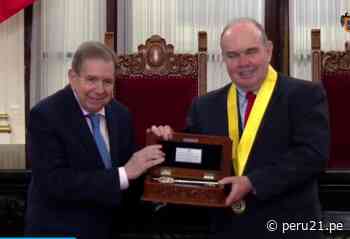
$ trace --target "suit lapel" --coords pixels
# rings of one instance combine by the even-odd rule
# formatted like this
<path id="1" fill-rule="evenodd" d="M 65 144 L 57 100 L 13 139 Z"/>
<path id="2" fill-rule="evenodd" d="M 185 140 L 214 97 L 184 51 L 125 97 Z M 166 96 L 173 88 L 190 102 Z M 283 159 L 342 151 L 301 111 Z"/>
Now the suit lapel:
<path id="1" fill-rule="evenodd" d="M 213 114 L 216 118 L 217 124 L 215 124 L 217 128 L 216 130 L 220 135 L 224 135 L 228 136 L 229 135 L 228 126 L 227 106 L 227 97 L 228 91 L 231 85 L 230 83 L 229 85 L 222 89 L 224 90 L 218 95 L 218 103 L 215 103 L 217 112 L 214 114 Z"/>
<path id="2" fill-rule="evenodd" d="M 103 162 L 100 155 L 95 142 L 92 134 L 86 121 L 86 119 L 82 112 L 78 103 L 73 93 L 72 89 L 68 86 L 65 90 L 67 90 L 67 104 L 64 108 L 65 113 L 71 116 L 70 122 L 72 127 L 73 133 L 77 139 L 82 145 L 85 150 L 89 156 L 89 158 L 94 158 L 99 167 L 104 168 Z"/>
<path id="3" fill-rule="evenodd" d="M 116 114 L 114 113 L 113 112 L 111 108 L 111 104 L 109 104 L 105 107 L 106 111 L 106 116 L 107 128 L 109 137 L 110 147 L 110 151 L 112 163 L 112 167 L 114 168 L 118 167 L 119 163 L 117 156 L 118 154 L 118 130 L 117 126 L 118 124 L 118 120 Z"/>
<path id="4" fill-rule="evenodd" d="M 269 122 L 273 116 L 273 113 L 276 108 L 276 103 L 277 103 L 281 100 L 280 97 L 282 96 L 281 91 L 281 80 L 284 80 L 279 76 L 278 75 L 278 80 L 276 84 L 276 88 L 275 88 L 268 105 L 266 111 L 264 115 L 257 133 L 256 138 L 254 143 L 245 168 L 243 174 L 245 174 L 250 168 L 253 162 L 249 159 L 251 159 L 253 154 L 259 155 L 257 154 L 261 153 L 255 150 L 255 145 L 261 141 L 269 137 L 270 136 L 266 136 L 267 134 L 271 134 L 271 132 L 266 132 L 266 130 L 264 130 L 266 124 L 269 124 Z"/>
<path id="5" fill-rule="evenodd" d="M 260 126 L 258 131 L 257 138 L 258 140 L 261 136 L 259 135 L 263 132 L 264 126 L 270 119 L 273 115 L 273 113 L 275 109 L 276 103 L 278 103 L 280 101 L 281 93 L 281 80 L 282 80 L 278 75 L 278 79 L 273 93 L 270 100 Z"/>
<path id="6" fill-rule="evenodd" d="M 228 120 L 227 107 L 227 102 L 228 92 L 231 85 L 230 83 L 228 86 L 224 88 L 222 93 L 221 93 L 219 97 L 217 106 L 221 106 L 219 107 L 218 108 L 218 117 L 217 117 L 220 121 L 218 125 L 220 126 L 218 129 L 220 134 L 229 137 Z M 235 175 L 232 165 L 230 168 L 231 175 Z M 219 116 L 222 115 L 222 117 Z"/>

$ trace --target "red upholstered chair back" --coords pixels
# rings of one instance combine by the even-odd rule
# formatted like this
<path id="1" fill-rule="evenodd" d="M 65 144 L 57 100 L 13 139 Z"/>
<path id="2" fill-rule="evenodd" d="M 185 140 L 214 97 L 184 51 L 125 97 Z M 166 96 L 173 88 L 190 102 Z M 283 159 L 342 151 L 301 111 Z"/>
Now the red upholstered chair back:
<path id="1" fill-rule="evenodd" d="M 312 69 L 313 81 L 321 81 L 323 84 L 326 91 L 328 100 L 331 134 L 331 146 L 330 159 L 328 163 L 328 168 L 333 169 L 350 169 L 350 159 L 349 155 L 350 143 L 350 112 L 349 108 L 350 102 L 350 44 L 346 43 L 345 47 L 346 47 L 345 51 L 321 51 L 320 36 L 320 30 L 315 28 L 312 32 Z"/>
<path id="2" fill-rule="evenodd" d="M 176 130 L 182 130 L 185 126 L 187 112 L 194 97 L 204 94 L 206 92 L 207 36 L 206 32 L 199 32 L 198 37 L 198 53 L 194 54 L 175 54 L 173 45 L 167 44 L 165 40 L 158 35 L 154 35 L 147 39 L 146 43 L 138 46 L 138 52 L 130 55 L 118 55 L 117 62 L 115 93 L 116 99 L 128 107 L 133 116 L 134 123 L 136 134 L 136 141 L 139 146 L 144 146 L 145 142 L 145 130 L 152 125 L 162 125 L 167 124 L 171 126 Z"/>

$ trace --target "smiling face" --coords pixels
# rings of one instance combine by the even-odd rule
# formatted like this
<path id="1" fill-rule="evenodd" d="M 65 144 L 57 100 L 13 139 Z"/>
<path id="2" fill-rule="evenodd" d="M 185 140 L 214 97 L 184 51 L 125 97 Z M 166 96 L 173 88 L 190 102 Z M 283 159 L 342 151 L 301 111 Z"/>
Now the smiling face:
<path id="1" fill-rule="evenodd" d="M 243 21 L 235 24 L 226 29 L 221 38 L 221 47 L 224 60 L 229 75 L 232 81 L 240 88 L 245 91 L 255 91 L 259 89 L 266 76 L 271 58 L 273 49 L 272 42 L 263 39 L 261 31 L 252 23 Z"/>
<path id="2" fill-rule="evenodd" d="M 115 73 L 114 64 L 112 61 L 107 61 L 103 59 L 95 58 L 86 58 L 82 63 L 81 68 L 79 74 L 72 69 L 69 70 L 69 81 L 72 88 L 75 92 L 83 109 L 90 113 L 94 113 L 100 111 L 106 104 L 110 102 L 113 96 L 113 91 L 115 79 L 114 74 Z"/>

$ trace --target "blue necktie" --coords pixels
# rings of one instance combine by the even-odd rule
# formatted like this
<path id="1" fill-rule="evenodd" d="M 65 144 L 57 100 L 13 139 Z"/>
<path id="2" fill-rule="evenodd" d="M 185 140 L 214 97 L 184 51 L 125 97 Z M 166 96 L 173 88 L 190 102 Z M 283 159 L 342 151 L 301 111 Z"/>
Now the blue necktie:
<path id="1" fill-rule="evenodd" d="M 108 152 L 106 143 L 103 138 L 100 129 L 100 115 L 98 114 L 89 114 L 88 116 L 91 121 L 93 131 L 93 135 L 98 149 L 103 161 L 103 163 L 106 169 L 110 169 L 111 167 L 111 160 L 110 153 Z"/>

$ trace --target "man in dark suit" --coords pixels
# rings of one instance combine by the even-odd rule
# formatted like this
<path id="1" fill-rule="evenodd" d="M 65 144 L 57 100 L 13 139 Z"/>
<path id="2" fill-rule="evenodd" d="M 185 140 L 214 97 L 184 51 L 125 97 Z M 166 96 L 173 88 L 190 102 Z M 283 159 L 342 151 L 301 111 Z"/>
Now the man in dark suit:
<path id="1" fill-rule="evenodd" d="M 72 68 L 68 71 L 70 85 L 38 103 L 30 112 L 28 131 L 28 156 L 32 163 L 32 179 L 29 188 L 26 221 L 26 233 L 40 235 L 59 235 L 76 236 L 80 238 L 117 238 L 112 234 L 125 218 L 121 213 L 124 202 L 132 200 L 132 196 L 140 196 L 137 192 L 130 193 L 137 187 L 137 178 L 149 168 L 162 162 L 164 158 L 160 145 L 149 146 L 135 153 L 131 118 L 127 109 L 113 99 L 113 90 L 115 79 L 115 56 L 114 52 L 99 42 L 85 42 L 77 49 L 72 62 Z"/>
<path id="2" fill-rule="evenodd" d="M 273 47 L 261 25 L 252 19 L 238 19 L 227 26 L 221 36 L 222 54 L 232 83 L 194 101 L 188 117 L 188 131 L 195 133 L 229 136 L 233 142 L 233 176 L 224 178 L 218 182 L 227 186 L 229 191 L 226 201 L 227 208 L 210 210 L 212 236 L 217 239 L 234 238 L 322 238 L 320 225 L 321 213 L 318 191 L 317 177 L 324 168 L 328 157 L 329 139 L 328 119 L 325 93 L 319 85 L 278 74 L 270 65 Z M 171 138 L 172 129 L 168 126 L 152 126 L 151 130 L 156 134 L 165 138 Z"/>

